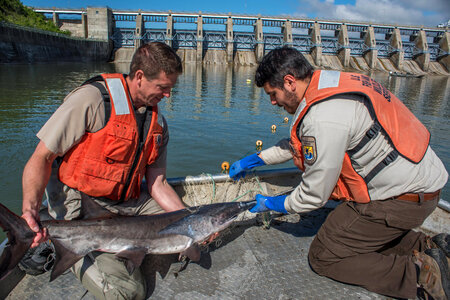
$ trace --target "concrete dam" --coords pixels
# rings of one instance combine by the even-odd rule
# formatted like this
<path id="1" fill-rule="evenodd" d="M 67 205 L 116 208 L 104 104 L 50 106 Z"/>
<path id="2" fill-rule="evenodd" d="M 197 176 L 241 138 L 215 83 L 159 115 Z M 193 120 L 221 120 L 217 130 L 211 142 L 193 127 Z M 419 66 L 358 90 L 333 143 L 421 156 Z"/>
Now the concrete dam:
<path id="1" fill-rule="evenodd" d="M 256 65 L 265 54 L 274 48 L 287 45 L 300 50 L 315 67 L 329 69 L 367 71 L 374 70 L 418 75 L 427 74 L 450 75 L 450 33 L 447 28 L 431 28 L 382 24 L 372 24 L 359 22 L 318 20 L 275 17 L 212 14 L 206 13 L 187 13 L 134 11 L 114 10 L 107 7 L 89 7 L 85 9 L 56 9 L 34 8 L 35 11 L 52 20 L 61 30 L 69 30 L 74 37 L 107 41 L 112 45 L 112 61 L 117 62 L 129 62 L 135 49 L 143 43 L 155 41 L 165 42 L 173 47 L 185 63 Z"/>

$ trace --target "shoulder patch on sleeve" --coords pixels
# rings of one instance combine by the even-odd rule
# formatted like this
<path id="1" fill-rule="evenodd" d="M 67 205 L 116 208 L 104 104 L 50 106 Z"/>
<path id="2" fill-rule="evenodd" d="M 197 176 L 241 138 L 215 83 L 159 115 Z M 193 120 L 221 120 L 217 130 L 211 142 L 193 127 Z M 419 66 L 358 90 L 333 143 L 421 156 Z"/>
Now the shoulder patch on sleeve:
<path id="1" fill-rule="evenodd" d="M 310 136 L 305 136 L 301 138 L 302 148 L 302 155 L 303 153 L 305 163 L 312 165 L 316 161 L 317 157 L 316 142 L 314 137 Z"/>
<path id="2" fill-rule="evenodd" d="M 340 72 L 338 71 L 326 70 L 322 70 L 320 74 L 319 83 L 318 82 L 318 87 L 319 91 L 321 89 L 334 87 L 338 87 L 340 78 Z"/>

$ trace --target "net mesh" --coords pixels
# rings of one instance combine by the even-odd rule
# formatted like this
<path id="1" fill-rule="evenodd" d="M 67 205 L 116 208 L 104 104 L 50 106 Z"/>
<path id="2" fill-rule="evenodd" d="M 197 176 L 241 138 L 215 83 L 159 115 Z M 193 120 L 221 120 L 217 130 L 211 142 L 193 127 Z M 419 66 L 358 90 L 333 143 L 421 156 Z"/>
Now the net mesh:
<path id="1" fill-rule="evenodd" d="M 239 201 L 247 201 L 252 199 L 258 193 L 264 192 L 262 185 L 257 177 L 246 179 L 242 179 L 236 182 L 230 179 L 220 183 L 216 183 L 211 175 L 207 174 L 203 174 L 195 178 L 200 177 L 203 182 L 202 184 L 190 183 L 190 176 L 186 177 L 186 182 L 184 186 L 186 193 L 186 201 L 196 206 L 201 205 L 215 203 Z"/>
<path id="2" fill-rule="evenodd" d="M 187 176 L 184 182 L 178 187 L 180 195 L 187 206 L 197 206 L 216 203 L 243 201 L 250 201 L 255 199 L 256 194 L 267 194 L 267 189 L 265 183 L 260 181 L 259 177 L 248 177 L 235 181 L 231 179 L 221 180 L 220 182 L 216 182 L 211 174 L 202 174 L 197 176 Z M 208 240 L 203 242 L 200 246 L 203 252 L 208 252 L 211 246 L 215 248 L 220 247 L 225 237 L 231 234 L 232 228 L 235 226 L 233 225 L 213 236 Z M 258 215 L 247 211 L 240 214 L 235 221 L 244 221 L 253 219 Z M 265 226 L 269 226 L 270 220 L 270 213 L 262 213 L 261 220 Z"/>
<path id="3" fill-rule="evenodd" d="M 224 177 L 208 174 L 203 174 L 195 176 L 188 176 L 180 183 L 173 186 L 178 194 L 182 199 L 186 206 L 190 207 L 218 203 L 240 201 L 250 201 L 255 199 L 256 194 L 260 194 L 270 196 L 275 196 L 288 193 L 292 191 L 294 187 L 298 185 L 300 179 L 299 174 L 281 173 L 267 177 L 261 178 L 253 174 L 237 181 L 232 180 L 228 176 Z M 266 212 L 257 214 L 246 211 L 238 216 L 233 225 L 221 232 L 219 236 L 207 241 L 202 246 L 207 248 L 212 244 L 219 246 L 222 240 L 239 221 L 249 222 L 261 222 L 266 228 L 270 228 L 270 223 L 273 216 L 271 212 Z"/>
<path id="4" fill-rule="evenodd" d="M 249 201 L 255 199 L 256 194 L 267 194 L 267 190 L 264 183 L 260 182 L 259 177 L 252 177 L 241 179 L 238 181 L 234 181 L 231 179 L 219 182 L 215 181 L 212 175 L 208 174 L 200 174 L 202 175 L 195 176 L 196 181 L 191 180 L 195 177 L 187 176 L 187 178 L 181 186 L 182 190 L 181 192 L 183 200 L 187 206 L 196 206 L 215 203 L 242 201 Z M 251 216 L 255 215 L 248 212 L 243 213 L 245 214 L 241 214 L 238 220 L 247 219 Z"/>

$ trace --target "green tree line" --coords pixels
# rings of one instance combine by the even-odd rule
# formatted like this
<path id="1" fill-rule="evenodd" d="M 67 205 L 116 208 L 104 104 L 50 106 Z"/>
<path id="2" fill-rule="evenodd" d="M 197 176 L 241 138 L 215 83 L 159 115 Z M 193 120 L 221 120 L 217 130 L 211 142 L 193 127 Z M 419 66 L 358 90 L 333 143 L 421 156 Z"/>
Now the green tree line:
<path id="1" fill-rule="evenodd" d="M 0 22 L 4 22 L 11 23 L 22 26 L 35 28 L 47 31 L 50 31 L 70 35 L 70 31 L 63 31 L 58 28 L 52 21 L 48 20 L 41 14 L 35 12 L 31 9 L 25 6 L 18 0 L 0 0 Z"/>

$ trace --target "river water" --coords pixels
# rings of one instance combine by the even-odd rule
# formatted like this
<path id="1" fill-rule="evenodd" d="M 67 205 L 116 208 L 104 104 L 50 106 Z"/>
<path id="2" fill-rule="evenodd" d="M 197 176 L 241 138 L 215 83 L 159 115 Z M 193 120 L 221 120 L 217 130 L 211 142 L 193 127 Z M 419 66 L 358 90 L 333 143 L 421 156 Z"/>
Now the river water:
<path id="1" fill-rule="evenodd" d="M 254 152 L 257 139 L 263 141 L 263 148 L 272 145 L 282 138 L 288 136 L 288 123 L 284 123 L 284 117 L 292 118 L 281 108 L 272 106 L 262 89 L 256 87 L 253 83 L 254 68 L 250 67 L 204 66 L 186 65 L 184 73 L 179 79 L 173 90 L 171 98 L 162 100 L 160 110 L 165 116 L 169 124 L 170 138 L 168 153 L 168 178 L 206 173 L 215 174 L 221 172 L 222 161 L 232 162 Z M 128 72 L 127 66 L 101 63 L 97 64 L 66 63 L 62 64 L 0 65 L 0 202 L 19 214 L 21 207 L 21 177 L 23 168 L 38 142 L 35 134 L 57 108 L 67 93 L 90 77 L 105 72 Z M 410 78 L 390 77 L 384 73 L 369 74 L 389 89 L 400 98 L 427 127 L 431 133 L 431 145 L 447 167 L 450 171 L 450 77 L 436 77 Z M 446 200 L 450 200 L 450 186 L 447 182 L 442 197 Z M 275 167 L 292 167 L 293 163 L 289 162 Z M 271 126 L 276 124 L 277 130 L 272 133 Z"/>

